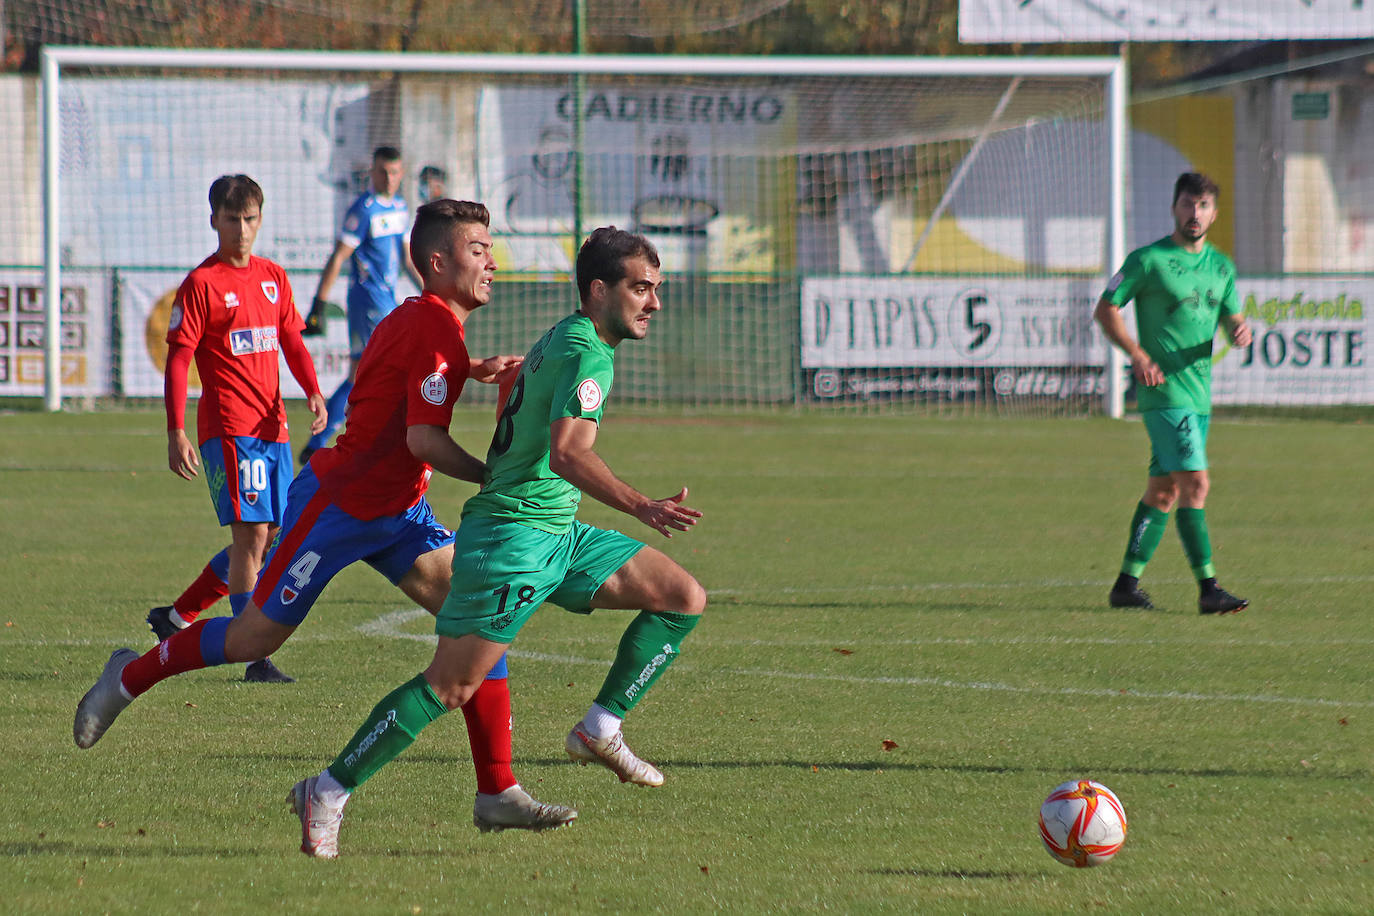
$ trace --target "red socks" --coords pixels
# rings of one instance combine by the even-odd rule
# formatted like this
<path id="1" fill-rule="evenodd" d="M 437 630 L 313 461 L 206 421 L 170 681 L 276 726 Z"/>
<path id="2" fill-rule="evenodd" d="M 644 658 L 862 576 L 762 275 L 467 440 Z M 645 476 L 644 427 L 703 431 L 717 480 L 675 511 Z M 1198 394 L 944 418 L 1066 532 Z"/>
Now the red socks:
<path id="1" fill-rule="evenodd" d="M 208 563 L 196 580 L 176 600 L 173 605 L 174 610 L 188 621 L 194 621 L 200 613 L 228 594 L 228 585 L 212 568 Z"/>
<path id="2" fill-rule="evenodd" d="M 159 681 L 183 672 L 208 667 L 201 653 L 201 632 L 210 621 L 199 621 L 176 633 L 125 667 L 121 679 L 124 689 L 133 697 L 139 696 Z"/>
<path id="3" fill-rule="evenodd" d="M 476 775 L 478 791 L 483 794 L 497 794 L 518 783 L 512 771 L 512 733 L 511 702 L 507 678 L 485 679 L 479 688 L 461 709 L 465 719 Z"/>

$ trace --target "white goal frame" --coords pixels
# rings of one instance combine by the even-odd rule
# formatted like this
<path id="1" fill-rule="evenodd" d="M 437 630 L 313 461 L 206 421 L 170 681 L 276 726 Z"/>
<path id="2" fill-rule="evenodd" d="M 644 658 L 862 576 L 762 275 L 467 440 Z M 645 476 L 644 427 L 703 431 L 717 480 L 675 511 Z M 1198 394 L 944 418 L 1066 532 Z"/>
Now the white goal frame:
<path id="1" fill-rule="evenodd" d="M 58 101 L 63 67 L 215 68 L 245 70 L 527 74 L 876 77 L 963 76 L 977 77 L 1068 76 L 1104 78 L 1108 142 L 1107 274 L 1124 260 L 1128 119 L 1126 62 L 1122 56 L 1009 57 L 787 57 L 464 54 L 421 53 L 107 48 L 52 46 L 41 51 L 41 81 L 45 320 L 45 408 L 50 411 L 61 411 L 60 324 L 59 159 L 62 141 Z M 1124 358 L 1108 343 L 1105 411 L 1114 418 L 1123 415 Z"/>

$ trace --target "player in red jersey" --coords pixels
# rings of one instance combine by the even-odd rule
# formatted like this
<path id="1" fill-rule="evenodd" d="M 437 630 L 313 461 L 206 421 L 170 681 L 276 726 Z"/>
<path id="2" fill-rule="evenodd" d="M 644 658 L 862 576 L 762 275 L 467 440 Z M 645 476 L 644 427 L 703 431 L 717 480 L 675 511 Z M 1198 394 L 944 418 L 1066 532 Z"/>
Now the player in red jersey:
<path id="1" fill-rule="evenodd" d="M 453 553 L 453 534 L 437 522 L 424 496 L 432 470 L 479 484 L 486 466 L 455 443 L 448 431 L 454 405 L 467 378 L 496 383 L 518 371 L 522 357 L 499 356 L 476 362 L 469 357 L 464 341 L 463 320 L 490 300 L 495 269 L 485 206 L 443 199 L 420 208 L 412 235 L 412 250 L 425 281 L 422 295 L 407 300 L 379 324 L 361 357 L 345 430 L 334 447 L 319 450 L 291 485 L 283 526 L 248 606 L 239 617 L 198 621 L 139 658 L 128 648 L 115 651 L 100 678 L 79 704 L 73 733 L 78 747 L 91 747 L 130 702 L 157 682 L 180 672 L 267 655 L 281 645 L 304 619 L 325 585 L 341 569 L 361 559 L 376 568 L 420 606 L 436 614 L 447 596 Z M 540 803 L 523 791 L 511 771 L 510 699 L 503 656 L 463 709 L 478 777 L 473 822 L 483 830 L 518 828 L 537 830 L 564 825 L 577 817 L 574 809 Z M 295 786 L 290 799 L 303 824 L 302 850 L 317 858 L 337 856 L 338 796 L 348 792 L 316 777 Z"/>
<path id="2" fill-rule="evenodd" d="M 219 177 L 210 187 L 211 224 L 218 236 L 218 250 L 192 271 L 178 290 L 169 325 L 165 397 L 168 425 L 168 460 L 171 471 L 188 480 L 196 477 L 201 457 L 220 524 L 232 529 L 226 564 L 218 555 L 196 581 L 219 598 L 219 570 L 235 614 L 241 611 L 258 576 L 266 550 L 281 521 L 292 470 L 286 414 L 280 390 L 278 350 L 306 394 L 316 430 L 326 423 L 326 410 L 313 365 L 299 333 L 304 328 L 283 268 L 251 253 L 261 224 L 263 195 L 257 183 L 245 174 Z M 203 389 L 197 411 L 198 457 L 184 430 L 188 369 L 194 357 Z M 246 681 L 291 681 L 262 657 L 247 667 Z M 175 629 L 188 624 L 169 607 L 163 623 Z"/>

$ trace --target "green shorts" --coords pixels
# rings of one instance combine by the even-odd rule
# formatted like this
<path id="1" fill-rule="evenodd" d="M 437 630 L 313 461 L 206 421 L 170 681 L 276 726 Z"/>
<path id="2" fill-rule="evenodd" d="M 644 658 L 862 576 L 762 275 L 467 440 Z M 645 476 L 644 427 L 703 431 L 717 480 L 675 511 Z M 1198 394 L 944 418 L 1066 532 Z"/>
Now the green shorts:
<path id="1" fill-rule="evenodd" d="M 1194 471 L 1207 469 L 1206 445 L 1210 416 L 1183 408 L 1168 408 L 1143 411 L 1142 417 L 1148 433 L 1152 449 L 1148 475 L 1154 477 L 1180 471 Z"/>
<path id="2" fill-rule="evenodd" d="M 603 583 L 646 545 L 617 531 L 599 529 L 574 520 L 572 529 L 560 536 L 513 522 L 474 515 L 463 520 L 455 536 L 452 580 L 449 593 L 436 619 L 436 633 L 454 638 L 473 633 L 495 642 L 510 643 L 530 616 L 546 601 L 578 613 L 589 613 L 593 596 Z"/>

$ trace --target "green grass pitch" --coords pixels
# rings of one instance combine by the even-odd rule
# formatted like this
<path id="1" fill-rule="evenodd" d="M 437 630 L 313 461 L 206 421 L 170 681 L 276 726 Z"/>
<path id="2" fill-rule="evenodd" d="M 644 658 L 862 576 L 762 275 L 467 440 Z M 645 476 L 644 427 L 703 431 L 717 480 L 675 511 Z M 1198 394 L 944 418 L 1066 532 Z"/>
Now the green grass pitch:
<path id="1" fill-rule="evenodd" d="M 428 663 L 432 630 L 393 588 L 366 567 L 344 572 L 275 661 L 301 681 L 288 687 L 243 684 L 238 666 L 180 676 L 136 701 L 93 750 L 77 751 L 69 731 L 75 705 L 115 646 L 151 647 L 143 616 L 151 605 L 168 603 L 223 543 L 202 481 L 182 482 L 166 471 L 161 411 L 0 415 L 0 694 L 0 911 L 19 913 L 889 912 L 1369 913 L 1374 910 L 1374 538 L 1370 425 L 1316 421 L 1215 422 L 1209 517 L 1222 584 L 1253 602 L 1239 617 L 1201 618 L 1176 533 L 1169 531 L 1144 581 L 1162 610 L 1126 613 L 1105 607 L 1145 468 L 1145 436 L 1138 422 L 807 415 L 666 416 L 612 411 L 598 445 L 622 477 L 659 496 L 685 485 L 706 519 L 670 542 L 601 506 L 585 505 L 584 520 L 620 527 L 665 548 L 706 584 L 713 602 L 680 659 L 626 723 L 629 744 L 668 775 L 663 789 L 636 789 L 565 760 L 561 740 L 597 689 L 626 617 L 541 611 L 517 640 L 511 657 L 517 775 L 537 796 L 580 808 L 574 826 L 545 834 L 480 835 L 471 824 L 473 781 L 461 716 L 443 718 L 350 802 L 335 863 L 305 859 L 285 797 L 291 784 L 325 766 L 378 698 Z M 1079 776 L 1102 780 L 1124 800 L 1131 826 L 1123 852 L 1106 867 L 1079 871 L 1054 863 L 1039 844 L 1037 805 L 1056 783 Z M 457 416 L 455 437 L 481 455 L 492 426 L 487 409 Z M 455 523 L 466 486 L 438 481 L 430 496 L 441 518 Z"/>

